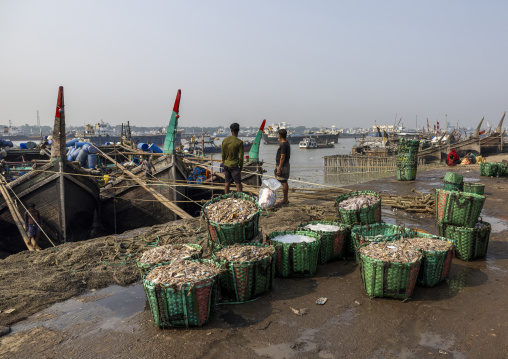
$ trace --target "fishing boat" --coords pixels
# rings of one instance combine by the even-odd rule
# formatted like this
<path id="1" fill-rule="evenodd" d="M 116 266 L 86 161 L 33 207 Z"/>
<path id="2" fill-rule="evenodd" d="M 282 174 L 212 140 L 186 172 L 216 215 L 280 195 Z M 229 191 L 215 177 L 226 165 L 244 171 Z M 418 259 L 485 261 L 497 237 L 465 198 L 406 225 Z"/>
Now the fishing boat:
<path id="1" fill-rule="evenodd" d="M 187 141 L 183 144 L 182 149 L 183 153 L 188 154 L 201 154 L 221 153 L 221 146 L 216 146 L 214 137 L 213 139 L 209 134 L 204 134 L 199 137 L 191 137 L 191 139 Z M 247 140 L 243 140 L 244 144 L 244 152 L 249 151 L 252 145 L 252 142 Z"/>
<path id="2" fill-rule="evenodd" d="M 63 87 L 59 87 L 50 160 L 36 163 L 30 171 L 21 175 L 5 186 L 9 195 L 17 202 L 20 213 L 24 213 L 29 203 L 34 203 L 41 216 L 43 230 L 46 234 L 41 233 L 40 240 L 41 247 L 48 246 L 45 234 L 55 243 L 59 243 L 82 240 L 90 238 L 94 222 L 94 216 L 99 209 L 99 189 L 97 181 L 76 164 L 66 161 L 64 96 Z M 2 228 L 2 235 L 0 239 L 0 251 L 15 253 L 26 249 L 12 215 L 7 207 L 6 199 L 0 196 L 0 228 Z"/>
<path id="3" fill-rule="evenodd" d="M 278 144 L 278 131 L 281 129 L 286 129 L 288 132 L 286 140 L 291 144 L 298 144 L 306 138 L 307 138 L 311 135 L 313 136 L 317 144 L 332 143 L 336 143 L 340 136 L 340 132 L 336 130 L 335 126 L 332 126 L 332 129 L 325 129 L 318 131 L 311 132 L 304 134 L 296 134 L 291 132 L 289 124 L 284 122 L 277 124 L 273 124 L 264 130 L 263 136 L 263 140 L 265 144 L 270 145 L 274 144 Z"/>
<path id="4" fill-rule="evenodd" d="M 176 99 L 165 140 L 163 154 L 153 154 L 153 173 L 147 174 L 140 165 L 129 171 L 132 176 L 125 176 L 120 173 L 111 175 L 112 179 L 102 188 L 100 193 L 103 213 L 103 224 L 108 232 L 119 233 L 136 228 L 160 224 L 175 220 L 182 217 L 187 202 L 186 193 L 188 171 L 181 159 L 176 153 L 176 139 L 179 107 L 181 94 L 179 89 Z M 168 204 L 164 201 L 170 202 L 182 212 L 168 210 Z M 151 154 L 144 152 L 135 152 L 136 156 L 146 157 Z M 156 196 L 150 191 L 154 191 L 163 197 Z M 108 158 L 115 162 L 111 154 Z"/>

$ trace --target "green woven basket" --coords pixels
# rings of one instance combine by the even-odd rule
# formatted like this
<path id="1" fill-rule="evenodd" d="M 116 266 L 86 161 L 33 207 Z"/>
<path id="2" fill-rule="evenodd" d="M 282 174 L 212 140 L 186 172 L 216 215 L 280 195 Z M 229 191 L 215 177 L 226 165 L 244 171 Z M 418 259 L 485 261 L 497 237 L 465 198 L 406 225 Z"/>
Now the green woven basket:
<path id="1" fill-rule="evenodd" d="M 465 190 L 464 189 L 464 184 L 459 184 L 449 183 L 445 182 L 444 185 L 444 189 L 450 191 L 456 190 L 461 191 Z"/>
<path id="2" fill-rule="evenodd" d="M 321 235 L 317 233 L 308 231 L 300 231 L 273 232 L 268 236 L 276 249 L 276 274 L 280 277 L 306 277 L 314 275 L 316 271 L 319 257 L 319 251 L 321 240 Z M 298 243 L 282 243 L 272 239 L 278 236 L 286 235 L 287 234 L 294 234 L 308 236 L 316 239 L 315 241 L 307 243 L 306 242 Z"/>
<path id="3" fill-rule="evenodd" d="M 434 251 L 424 250 L 422 251 L 423 255 L 417 281 L 418 284 L 427 287 L 434 287 L 443 281 L 448 277 L 452 261 L 454 250 L 453 246 L 449 251 Z M 453 244 L 453 240 L 447 238 L 419 232 L 413 237 L 424 238 L 430 238 L 450 242 Z"/>
<path id="4" fill-rule="evenodd" d="M 381 222 L 381 198 L 379 193 L 372 191 L 359 191 L 355 192 L 352 192 L 336 197 L 339 222 L 343 224 L 348 226 L 358 224 L 369 224 Z M 379 201 L 374 204 L 370 206 L 367 206 L 357 210 L 353 210 L 343 209 L 338 206 L 341 202 L 351 197 L 358 196 L 360 195 L 370 195 L 379 198 Z"/>
<path id="5" fill-rule="evenodd" d="M 347 245 L 346 244 L 348 236 L 347 234 L 348 230 L 345 226 L 337 222 L 323 221 L 313 221 L 313 222 L 298 224 L 298 230 L 309 231 L 317 233 L 321 235 L 321 242 L 319 254 L 319 263 L 322 264 L 345 257 Z M 303 228 L 310 224 L 320 224 L 331 225 L 340 227 L 340 229 L 334 232 L 328 231 L 317 231 Z"/>
<path id="6" fill-rule="evenodd" d="M 215 252 L 212 258 L 222 266 L 226 271 L 221 277 L 220 282 L 221 288 L 238 302 L 243 302 L 248 301 L 270 291 L 272 287 L 275 272 L 276 256 L 276 252 L 274 248 L 272 254 L 261 259 L 247 262 L 243 262 L 219 260 L 215 257 Z M 245 245 L 261 247 L 269 247 L 268 245 L 257 243 L 243 243 L 240 245 Z"/>
<path id="7" fill-rule="evenodd" d="M 447 183 L 455 184 L 459 184 L 459 185 L 464 183 L 462 175 L 452 172 L 447 172 L 444 177 L 444 182 Z"/>
<path id="8" fill-rule="evenodd" d="M 493 177 L 497 176 L 498 172 L 498 163 L 494 163 L 484 162 L 480 164 L 480 176 L 488 176 Z"/>
<path id="9" fill-rule="evenodd" d="M 479 194 L 477 195 L 482 195 L 484 194 L 485 184 L 479 183 L 464 183 L 464 191 L 470 193 Z"/>
<path id="10" fill-rule="evenodd" d="M 171 263 L 171 261 L 167 261 L 155 263 L 144 263 L 137 261 L 136 260 L 136 264 L 142 278 L 153 266 L 154 266 L 158 264 L 167 264 Z M 181 258 L 184 259 L 197 259 L 201 258 L 202 252 L 202 248 L 200 245 L 194 244 L 174 244 L 174 246 L 180 246 L 184 245 L 197 249 L 199 252 L 186 258 Z"/>
<path id="11" fill-rule="evenodd" d="M 485 197 L 477 194 L 453 191 L 448 191 L 441 189 L 436 189 L 435 200 L 435 210 L 438 223 L 449 224 L 462 227 L 473 227 L 477 222 L 485 201 Z"/>
<path id="12" fill-rule="evenodd" d="M 156 284 L 147 280 L 145 274 L 143 277 L 143 283 L 155 324 L 161 327 L 178 327 L 201 326 L 208 323 L 211 314 L 215 307 L 218 295 L 219 279 L 219 274 L 201 281 L 193 283 L 186 283 L 179 288 L 172 286 L 161 284 Z M 219 266 L 219 264 L 209 260 L 198 260 L 206 263 Z M 160 264 L 153 267 L 154 268 L 163 264 Z"/>
<path id="13" fill-rule="evenodd" d="M 363 284 L 369 298 L 382 297 L 391 297 L 399 299 L 408 300 L 412 294 L 417 280 L 421 263 L 421 259 L 410 263 L 385 262 L 360 254 L 360 267 Z"/>
<path id="14" fill-rule="evenodd" d="M 412 181 L 416 179 L 417 167 L 418 166 L 409 166 L 407 167 L 398 167 L 397 170 L 397 179 L 400 181 Z"/>
<path id="15" fill-rule="evenodd" d="M 383 223 L 374 223 L 376 224 L 354 226 L 351 230 L 352 246 L 352 250 L 356 257 L 357 262 L 359 261 L 359 257 L 357 254 L 357 248 L 364 244 L 379 242 L 391 242 L 403 238 L 414 235 L 415 232 L 411 229 L 393 224 Z"/>
<path id="16" fill-rule="evenodd" d="M 229 245 L 237 243 L 251 242 L 259 233 L 259 218 L 262 210 L 255 198 L 243 193 L 234 192 L 229 194 L 216 197 L 204 204 L 201 211 L 201 216 L 206 219 L 208 226 L 208 233 L 213 248 L 218 248 L 224 245 Z M 223 224 L 214 222 L 209 220 L 206 214 L 206 207 L 211 204 L 231 197 L 233 197 L 253 202 L 258 210 L 246 220 L 242 222 L 231 224 Z"/>
<path id="17" fill-rule="evenodd" d="M 454 241 L 456 252 L 456 257 L 462 260 L 467 261 L 479 258 L 483 258 L 486 256 L 491 230 L 491 226 L 488 222 L 478 221 L 487 226 L 484 228 L 469 228 L 454 226 L 453 225 L 439 224 L 439 230 L 440 236 L 446 237 Z"/>
<path id="18" fill-rule="evenodd" d="M 498 164 L 498 168 L 497 175 L 500 177 L 508 177 L 508 163 L 504 163 L 500 162 Z"/>

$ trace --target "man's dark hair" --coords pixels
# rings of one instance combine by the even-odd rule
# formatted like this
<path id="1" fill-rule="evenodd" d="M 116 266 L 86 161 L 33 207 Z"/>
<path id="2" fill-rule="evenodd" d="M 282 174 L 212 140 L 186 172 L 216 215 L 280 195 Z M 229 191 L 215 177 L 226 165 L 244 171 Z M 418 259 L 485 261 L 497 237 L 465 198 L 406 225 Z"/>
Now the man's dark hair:
<path id="1" fill-rule="evenodd" d="M 278 132 L 279 135 L 284 139 L 288 138 L 287 137 L 287 130 L 285 129 L 280 129 Z"/>
<path id="2" fill-rule="evenodd" d="M 34 203 L 30 203 L 28 206 L 28 208 L 35 208 L 36 207 Z"/>
<path id="3" fill-rule="evenodd" d="M 230 128 L 231 132 L 236 133 L 238 133 L 240 129 L 240 125 L 238 123 L 234 123 L 230 125 Z"/>

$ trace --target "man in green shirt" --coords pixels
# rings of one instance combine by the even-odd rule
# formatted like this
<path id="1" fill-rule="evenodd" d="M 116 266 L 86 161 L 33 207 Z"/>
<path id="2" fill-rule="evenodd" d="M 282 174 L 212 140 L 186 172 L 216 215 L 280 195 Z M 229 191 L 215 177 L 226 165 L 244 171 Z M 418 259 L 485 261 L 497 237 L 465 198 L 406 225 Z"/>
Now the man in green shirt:
<path id="1" fill-rule="evenodd" d="M 243 167 L 244 148 L 244 144 L 242 140 L 238 139 L 238 135 L 240 127 L 238 123 L 233 123 L 230 127 L 232 135 L 223 140 L 222 145 L 222 161 L 224 166 L 225 176 L 225 194 L 229 194 L 230 185 L 233 180 L 236 186 L 237 192 L 242 192 L 243 189 L 241 181 L 241 171 Z"/>

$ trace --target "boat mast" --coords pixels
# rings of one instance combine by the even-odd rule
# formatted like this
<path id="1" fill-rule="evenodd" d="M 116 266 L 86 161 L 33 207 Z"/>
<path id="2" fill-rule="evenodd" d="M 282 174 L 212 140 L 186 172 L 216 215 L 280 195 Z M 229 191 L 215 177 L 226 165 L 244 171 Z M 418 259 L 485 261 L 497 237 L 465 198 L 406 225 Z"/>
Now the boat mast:
<path id="1" fill-rule="evenodd" d="M 66 160 L 66 146 L 65 123 L 64 100 L 63 86 L 59 86 L 58 96 L 55 117 L 53 133 L 53 140 L 51 148 L 51 162 L 61 162 Z"/>
<path id="2" fill-rule="evenodd" d="M 257 132 L 255 139 L 249 152 L 249 160 L 252 162 L 259 162 L 259 148 L 261 141 L 265 124 L 266 124 L 266 119 L 264 119 L 258 131 Z"/>
<path id="3" fill-rule="evenodd" d="M 163 151 L 164 155 L 172 155 L 176 154 L 176 137 L 178 122 L 179 114 L 178 116 L 180 103 L 181 93 L 180 88 L 177 93 L 176 99 L 174 105 L 173 111 L 167 128 L 166 138 L 165 138 Z"/>
<path id="4" fill-rule="evenodd" d="M 506 113 L 506 111 L 505 111 L 497 127 L 495 132 L 501 134 L 502 132 L 502 126 Z"/>
<path id="5" fill-rule="evenodd" d="M 473 135 L 473 138 L 478 138 L 479 136 L 480 129 L 482 124 L 484 120 L 484 117 L 483 117 L 478 126 Z"/>

